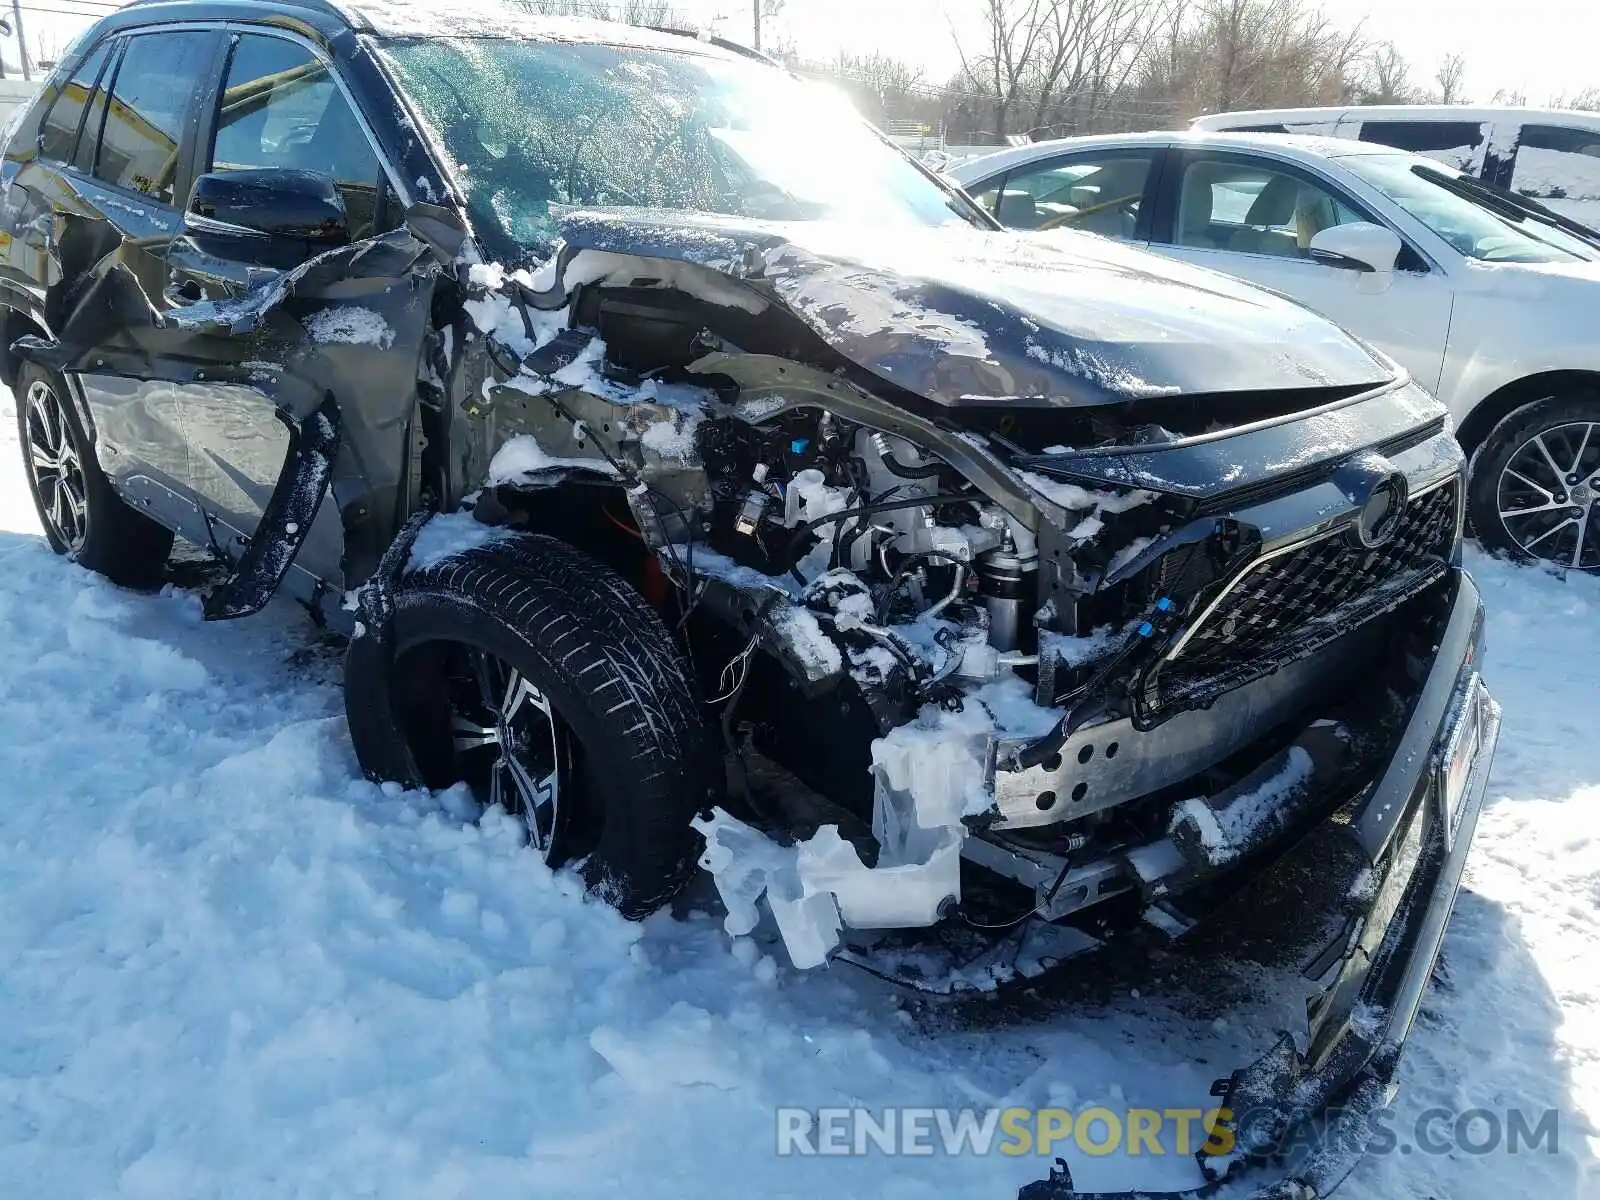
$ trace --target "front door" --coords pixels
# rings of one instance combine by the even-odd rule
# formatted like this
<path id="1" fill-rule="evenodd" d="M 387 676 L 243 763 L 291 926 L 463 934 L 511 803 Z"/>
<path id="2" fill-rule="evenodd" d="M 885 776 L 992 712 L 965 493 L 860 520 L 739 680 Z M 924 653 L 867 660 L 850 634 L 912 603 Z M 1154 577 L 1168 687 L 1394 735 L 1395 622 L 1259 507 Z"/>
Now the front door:
<path id="1" fill-rule="evenodd" d="M 1151 251 L 1232 275 L 1287 296 L 1324 315 L 1394 358 L 1425 388 L 1438 389 L 1454 301 L 1453 291 L 1445 277 L 1408 248 L 1395 271 L 1376 273 L 1314 261 L 1309 254 L 1311 238 L 1323 228 L 1377 218 L 1331 181 L 1278 161 L 1244 153 L 1187 153 L 1173 176 L 1176 196 L 1170 231 L 1151 242 Z"/>
<path id="2" fill-rule="evenodd" d="M 189 492 L 190 466 L 176 383 L 150 372 L 146 332 L 159 317 L 166 278 L 166 253 L 181 227 L 177 203 L 192 170 L 186 154 L 198 105 L 216 62 L 221 36 L 216 30 L 146 32 L 108 40 L 92 50 L 46 120 L 40 155 L 50 160 L 64 194 L 49 197 L 50 211 L 28 225 L 41 239 L 39 250 L 57 261 L 64 277 L 83 282 L 56 291 L 66 310 L 49 313 L 61 342 L 60 367 L 80 385 L 88 408 L 101 465 L 118 490 L 171 525 L 195 535 L 200 523 Z M 26 186 L 32 176 L 24 170 L 17 182 Z"/>
<path id="3" fill-rule="evenodd" d="M 299 41 L 262 32 L 234 33 L 219 98 L 210 117 L 202 123 L 196 172 L 277 168 L 315 171 L 332 177 L 345 201 L 353 240 L 360 241 L 393 226 L 378 156 L 327 63 Z M 255 365 L 267 389 L 242 382 L 195 384 L 182 389 L 183 419 L 190 438 L 193 486 L 217 525 L 239 544 L 257 528 L 290 450 L 290 433 L 269 386 L 282 371 L 282 363 L 265 361 Z M 282 258 L 283 247 L 261 238 L 187 235 L 175 242 L 168 259 L 167 303 L 181 306 L 201 300 L 229 300 L 275 285 L 286 270 L 300 264 Z M 334 504 L 323 504 L 297 560 L 300 567 L 323 581 L 338 580 L 343 537 Z"/>

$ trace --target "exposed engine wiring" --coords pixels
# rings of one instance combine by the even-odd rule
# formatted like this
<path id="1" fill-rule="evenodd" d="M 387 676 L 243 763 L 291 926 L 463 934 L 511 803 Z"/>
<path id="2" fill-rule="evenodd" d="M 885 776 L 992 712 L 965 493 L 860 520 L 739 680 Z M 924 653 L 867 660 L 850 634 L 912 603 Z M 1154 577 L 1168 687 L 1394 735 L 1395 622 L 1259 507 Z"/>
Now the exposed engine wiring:
<path id="1" fill-rule="evenodd" d="M 884 434 L 880 432 L 871 435 L 870 441 L 884 468 L 892 474 L 900 478 L 910 480 L 921 480 L 937 478 L 944 469 L 944 464 L 937 461 L 918 465 L 905 464 L 895 457 Z"/>
<path id="2" fill-rule="evenodd" d="M 798 570 L 801 545 L 819 527 L 879 512 L 931 507 L 949 503 L 970 503 L 971 496 L 954 493 L 940 493 L 930 496 L 878 501 L 828 514 L 804 523 L 796 528 L 785 551 L 785 567 L 803 587 L 809 582 Z"/>
<path id="3" fill-rule="evenodd" d="M 623 532 L 634 538 L 644 541 L 644 536 L 638 529 L 619 518 L 608 509 L 603 507 L 602 511 L 609 522 Z"/>
<path id="4" fill-rule="evenodd" d="M 575 433 L 582 433 L 622 480 L 627 482 L 630 496 L 646 498 L 664 546 L 678 573 L 673 582 L 685 596 L 685 613 L 679 628 L 693 610 L 695 594 L 694 553 L 695 527 L 680 504 L 645 481 L 633 465 L 618 456 L 552 393 L 546 393 L 543 398 L 565 419 L 571 424 Z M 657 504 L 658 500 L 665 501 L 675 512 L 684 530 L 686 538 L 685 556 L 681 556 Z"/>
<path id="5" fill-rule="evenodd" d="M 722 694 L 708 701 L 712 706 L 733 700 L 742 690 L 748 674 L 750 661 L 759 646 L 759 636 L 752 635 L 745 647 L 725 665 L 719 677 L 719 687 L 723 689 Z"/>
<path id="6" fill-rule="evenodd" d="M 917 565 L 928 560 L 943 559 L 956 568 L 958 577 L 956 586 L 948 596 L 925 615 L 936 615 L 958 598 L 961 585 L 965 582 L 966 562 L 947 552 L 939 550 L 925 550 L 910 554 L 901 564 L 900 569 L 892 574 L 891 581 L 877 606 L 876 615 L 880 624 L 886 620 L 890 604 Z M 890 574 L 885 562 L 884 573 Z"/>

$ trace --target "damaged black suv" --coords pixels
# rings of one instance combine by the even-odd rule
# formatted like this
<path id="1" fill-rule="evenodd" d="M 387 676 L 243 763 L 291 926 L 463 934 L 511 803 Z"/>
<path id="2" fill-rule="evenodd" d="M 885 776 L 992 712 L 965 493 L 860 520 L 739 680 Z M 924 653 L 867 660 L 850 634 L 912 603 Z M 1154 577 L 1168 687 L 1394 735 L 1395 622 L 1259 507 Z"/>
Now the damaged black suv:
<path id="1" fill-rule="evenodd" d="M 31 487 L 54 549 L 129 585 L 157 580 L 177 534 L 222 564 L 205 615 L 240 618 L 282 593 L 349 638 L 346 685 L 352 743 L 371 777 L 435 789 L 460 784 L 523 819 L 532 848 L 633 917 L 660 907 L 703 864 L 739 933 L 769 919 L 800 968 L 843 957 L 885 971 L 910 931 L 1001 930 L 981 971 L 1026 976 L 1132 926 L 1179 938 L 1242 890 L 1273 878 L 1312 998 L 1305 1032 L 1228 1081 L 1230 1108 L 1272 1102 L 1279 1117 L 1200 1166 L 1220 1181 L 1269 1148 L 1284 1127 L 1337 1101 L 1358 1114 L 1383 1103 L 1453 903 L 1499 723 L 1478 671 L 1482 608 L 1460 561 L 1462 462 L 1441 407 L 1390 363 L 1292 303 L 1086 235 L 1012 236 L 817 90 L 740 48 L 686 35 L 534 18 L 510 6 L 139 1 L 103 20 L 69 52 L 4 149 L 2 373 L 14 392 Z M 1350 1165 L 1315 1154 L 1270 1194 L 1324 1195 Z M 920 958 L 919 986 L 947 984 Z M 1059 1173 L 1038 1195 L 1072 1194 Z"/>

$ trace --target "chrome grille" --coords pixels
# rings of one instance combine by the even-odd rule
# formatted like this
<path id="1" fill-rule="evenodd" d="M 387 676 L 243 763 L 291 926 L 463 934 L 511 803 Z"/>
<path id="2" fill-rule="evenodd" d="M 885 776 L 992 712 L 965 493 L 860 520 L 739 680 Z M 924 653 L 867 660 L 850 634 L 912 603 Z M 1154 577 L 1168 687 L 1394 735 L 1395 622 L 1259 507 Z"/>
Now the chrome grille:
<path id="1" fill-rule="evenodd" d="M 1392 609 L 1428 586 L 1446 572 L 1458 525 L 1459 481 L 1454 479 L 1410 499 L 1393 538 L 1378 549 L 1363 547 L 1342 530 L 1260 560 L 1223 589 L 1159 671 L 1158 693 L 1163 707 L 1234 687 L 1312 652 L 1354 626 Z"/>

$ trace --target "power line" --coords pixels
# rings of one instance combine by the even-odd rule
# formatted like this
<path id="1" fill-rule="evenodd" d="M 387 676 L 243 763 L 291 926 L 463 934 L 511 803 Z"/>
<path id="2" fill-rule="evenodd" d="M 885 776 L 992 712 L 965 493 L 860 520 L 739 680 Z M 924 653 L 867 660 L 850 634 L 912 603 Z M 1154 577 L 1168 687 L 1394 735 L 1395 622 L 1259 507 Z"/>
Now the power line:
<path id="1" fill-rule="evenodd" d="M 115 6 L 90 10 L 57 8 L 42 5 L 22 4 L 21 8 L 24 13 L 59 15 L 68 15 L 97 20 L 117 10 L 122 6 Z M 90 0 L 58 0 L 57 2 L 86 3 Z"/>

